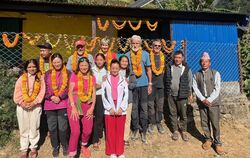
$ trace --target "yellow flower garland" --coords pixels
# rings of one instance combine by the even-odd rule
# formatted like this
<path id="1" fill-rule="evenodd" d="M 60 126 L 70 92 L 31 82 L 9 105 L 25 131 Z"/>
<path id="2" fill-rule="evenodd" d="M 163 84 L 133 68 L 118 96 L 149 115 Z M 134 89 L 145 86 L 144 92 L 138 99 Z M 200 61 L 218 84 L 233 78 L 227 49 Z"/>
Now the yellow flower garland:
<path id="1" fill-rule="evenodd" d="M 44 65 L 44 60 L 42 56 L 40 56 L 39 60 L 39 64 L 40 70 L 43 76 L 45 74 Z M 50 55 L 49 62 L 49 69 L 52 69 L 52 66 L 51 57 Z"/>
<path id="2" fill-rule="evenodd" d="M 4 45 L 8 48 L 12 48 L 16 46 L 19 40 L 19 34 L 16 34 L 13 42 L 11 44 L 8 38 L 8 35 L 4 33 L 3 35 L 2 33 L 2 38 Z"/>
<path id="3" fill-rule="evenodd" d="M 150 53 L 150 59 L 152 67 L 152 70 L 154 74 L 158 76 L 158 75 L 162 74 L 164 70 L 165 62 L 164 54 L 163 54 L 161 50 L 159 56 L 160 54 L 160 64 L 159 68 L 156 68 L 155 60 L 154 59 L 154 54 L 152 50 Z"/>
<path id="4" fill-rule="evenodd" d="M 142 41 L 144 42 L 144 45 L 146 49 L 150 52 L 152 51 L 152 48 L 150 48 L 146 40 Z"/>
<path id="5" fill-rule="evenodd" d="M 22 33 L 24 39 L 27 39 L 29 44 L 33 46 L 37 44 L 37 43 L 41 37 L 40 35 L 36 35 L 33 40 L 32 37 L 28 36 L 26 33 Z"/>
<path id="6" fill-rule="evenodd" d="M 63 66 L 62 73 L 62 84 L 60 88 L 61 89 L 58 89 L 56 79 L 56 71 L 53 67 L 51 75 L 52 89 L 54 93 L 55 96 L 59 96 L 63 93 L 66 88 L 68 83 L 68 79 L 67 70 L 65 66 Z"/>
<path id="7" fill-rule="evenodd" d="M 40 82 L 41 76 L 41 74 L 39 73 L 37 74 L 38 78 L 38 80 L 35 80 L 33 90 L 31 95 L 29 97 L 28 82 L 28 73 L 24 73 L 22 76 L 22 96 L 25 102 L 28 103 L 29 103 L 35 100 L 39 93 L 41 85 L 41 80 Z"/>
<path id="8" fill-rule="evenodd" d="M 44 36 L 47 43 L 51 44 L 52 48 L 58 47 L 57 46 L 59 43 L 62 37 L 62 34 L 59 34 L 59 36 L 55 44 L 52 44 L 49 39 L 48 34 L 45 34 Z"/>
<path id="9" fill-rule="evenodd" d="M 78 57 L 77 51 L 75 51 L 72 56 L 72 71 L 75 72 L 76 72 L 77 69 Z M 87 51 L 85 51 L 82 57 L 86 57 L 87 59 L 88 55 Z"/>
<path id="10" fill-rule="evenodd" d="M 123 51 L 124 53 L 128 48 L 130 43 L 130 39 L 131 38 L 127 39 L 125 46 L 123 48 L 121 42 L 120 43 L 121 37 L 119 41 L 118 39 L 118 45 L 119 49 Z"/>
<path id="11" fill-rule="evenodd" d="M 88 75 L 88 80 L 89 78 L 88 84 L 88 88 L 87 92 L 85 91 L 84 93 L 83 82 L 83 76 L 81 72 L 78 72 L 77 76 L 78 82 L 78 97 L 80 98 L 81 102 L 85 102 L 89 101 L 92 97 L 93 89 L 93 83 L 92 76 L 90 75 Z"/>
<path id="12" fill-rule="evenodd" d="M 173 52 L 176 42 L 177 41 L 171 41 L 171 45 L 172 46 L 168 47 L 165 40 L 164 39 L 160 40 L 162 41 L 162 44 L 164 49 L 168 54 Z"/>
<path id="13" fill-rule="evenodd" d="M 86 40 L 86 50 L 90 52 L 92 52 L 94 49 L 98 40 L 100 40 L 100 37 L 97 37 L 93 38 L 90 42 L 89 44 Z M 91 48 L 88 48 L 89 47 Z"/>
<path id="14" fill-rule="evenodd" d="M 101 20 L 98 16 L 97 20 L 97 24 L 99 29 L 103 31 L 106 31 L 108 29 L 109 25 L 109 21 L 107 19 L 105 22 L 104 26 L 102 26 L 101 21 Z"/>
<path id="15" fill-rule="evenodd" d="M 148 21 L 146 21 L 146 24 L 149 30 L 151 31 L 155 31 L 158 26 L 158 21 L 157 21 L 153 24 L 152 24 Z"/>
<path id="16" fill-rule="evenodd" d="M 112 20 L 112 23 L 114 27 L 118 30 L 120 30 L 124 28 L 127 22 L 126 19 L 121 25 L 117 24 L 115 20 Z"/>
<path id="17" fill-rule="evenodd" d="M 131 30 L 132 29 L 135 31 L 139 30 L 141 26 L 142 22 L 140 19 L 136 27 L 133 26 L 130 20 L 128 21 L 130 28 L 131 26 Z"/>
<path id="18" fill-rule="evenodd" d="M 138 77 L 140 77 L 142 74 L 142 67 L 141 63 L 142 55 L 142 49 L 140 48 L 138 52 L 137 53 L 136 55 L 131 49 L 130 51 L 131 59 L 132 67 L 134 74 Z"/>
<path id="19" fill-rule="evenodd" d="M 66 49 L 70 50 L 74 48 L 74 44 L 76 37 L 77 36 L 73 36 L 73 38 L 71 44 L 68 42 L 68 36 L 69 35 L 65 34 L 63 35 Z"/>

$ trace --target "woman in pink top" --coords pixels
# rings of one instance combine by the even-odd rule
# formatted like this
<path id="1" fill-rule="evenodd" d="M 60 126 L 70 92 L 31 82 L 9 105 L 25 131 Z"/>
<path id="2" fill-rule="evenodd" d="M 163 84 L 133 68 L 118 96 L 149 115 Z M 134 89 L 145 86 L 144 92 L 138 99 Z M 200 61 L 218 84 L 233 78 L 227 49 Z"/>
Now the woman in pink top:
<path id="1" fill-rule="evenodd" d="M 111 62 L 110 75 L 107 76 L 107 80 L 103 82 L 102 87 L 102 98 L 104 106 L 105 112 L 104 111 L 105 116 L 105 120 L 106 140 L 106 155 L 110 156 L 111 158 L 115 158 L 117 157 L 122 158 L 126 157 L 124 155 L 124 132 L 126 116 L 126 112 L 128 105 L 128 83 L 127 83 L 125 78 L 119 75 L 120 66 L 119 65 L 119 61 L 115 59 L 114 58 Z"/>
<path id="2" fill-rule="evenodd" d="M 29 154 L 29 158 L 33 158 L 37 157 L 37 144 L 40 138 L 39 128 L 40 126 L 40 118 L 42 110 L 41 105 L 41 101 L 42 103 L 45 93 L 45 83 L 43 78 L 40 73 L 38 63 L 35 59 L 31 59 L 26 62 L 24 68 L 25 72 L 22 75 L 17 81 L 15 85 L 14 95 L 13 99 L 17 106 L 17 116 L 20 134 L 20 144 L 22 153 L 21 154 L 21 158 L 26 158 L 29 147 L 31 150 Z"/>
<path id="3" fill-rule="evenodd" d="M 67 70 L 65 65 L 63 65 L 63 60 L 62 56 L 58 53 L 54 53 L 51 57 L 52 65 L 52 70 L 47 71 L 45 75 L 46 91 L 45 98 L 44 109 L 46 112 L 48 127 L 50 134 L 51 144 L 53 149 L 52 153 L 53 157 L 58 157 L 60 144 L 61 143 L 63 151 L 63 156 L 67 156 L 68 139 L 67 135 L 68 125 L 67 108 L 68 96 L 68 85 L 70 77 L 70 71 Z"/>
<path id="4" fill-rule="evenodd" d="M 80 133 L 82 133 L 81 137 L 81 152 L 85 158 L 90 158 L 91 154 L 90 150 L 86 146 L 92 133 L 93 121 L 93 113 L 95 105 L 96 99 L 96 91 L 95 87 L 96 83 L 95 77 L 92 75 L 91 68 L 88 58 L 83 57 L 79 59 L 77 69 L 78 70 L 76 74 L 72 74 L 70 81 L 69 88 L 69 94 L 68 92 L 69 100 L 68 113 L 71 132 L 68 150 L 69 154 L 68 154 L 70 158 L 76 157 L 77 150 Z M 82 132 L 80 130 L 80 122 L 82 125 Z"/>

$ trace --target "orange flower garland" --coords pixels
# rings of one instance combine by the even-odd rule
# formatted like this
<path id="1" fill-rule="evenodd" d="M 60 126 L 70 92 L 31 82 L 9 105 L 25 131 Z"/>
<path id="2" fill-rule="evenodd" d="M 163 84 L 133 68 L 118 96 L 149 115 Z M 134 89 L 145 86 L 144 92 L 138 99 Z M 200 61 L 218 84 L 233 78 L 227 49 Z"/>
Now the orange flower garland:
<path id="1" fill-rule="evenodd" d="M 146 40 L 142 41 L 144 42 L 144 45 L 146 49 L 150 52 L 152 51 L 152 48 L 150 48 Z"/>
<path id="2" fill-rule="evenodd" d="M 28 36 L 26 33 L 22 33 L 24 39 L 27 39 L 29 44 L 33 46 L 36 45 L 36 44 L 39 40 L 41 37 L 40 35 L 36 35 L 33 40 L 32 37 Z"/>
<path id="3" fill-rule="evenodd" d="M 97 37 L 93 38 L 90 42 L 89 44 L 86 40 L 86 50 L 90 52 L 92 52 L 94 49 L 98 40 L 100 39 L 100 37 Z M 87 48 L 88 47 L 90 48 Z"/>
<path id="4" fill-rule="evenodd" d="M 37 74 L 38 78 L 38 80 L 35 80 L 34 85 L 34 87 L 31 95 L 29 97 L 28 82 L 28 73 L 24 73 L 22 76 L 22 96 L 25 102 L 28 103 L 29 103 L 35 100 L 39 93 L 41 84 L 40 78 L 41 80 L 41 74 L 39 73 Z"/>
<path id="5" fill-rule="evenodd" d="M 177 41 L 171 41 L 171 47 L 168 47 L 165 40 L 164 39 L 160 40 L 162 41 L 162 44 L 164 49 L 167 53 L 171 53 L 174 49 L 176 42 Z"/>
<path id="6" fill-rule="evenodd" d="M 154 74 L 158 76 L 159 75 L 163 73 L 165 61 L 164 54 L 163 54 L 161 50 L 159 56 L 160 54 L 160 64 L 159 68 L 156 68 L 155 60 L 154 59 L 154 54 L 152 50 L 150 53 L 150 59 L 152 67 L 152 70 Z"/>
<path id="7" fill-rule="evenodd" d="M 19 40 L 19 34 L 16 34 L 16 35 L 13 42 L 11 44 L 8 38 L 8 35 L 4 33 L 2 36 L 2 38 L 4 45 L 8 48 L 12 48 L 16 46 Z"/>
<path id="8" fill-rule="evenodd" d="M 138 52 L 137 53 L 136 55 L 132 50 L 130 50 L 132 67 L 133 71 L 137 77 L 140 77 L 142 74 L 142 67 L 141 63 L 142 55 L 142 49 L 140 48 Z"/>
<path id="9" fill-rule="evenodd" d="M 78 57 L 77 51 L 75 51 L 72 56 L 72 68 L 73 72 L 76 72 L 77 69 Z M 88 55 L 87 51 L 86 50 L 83 55 L 83 57 L 86 57 L 87 59 Z"/>
<path id="10" fill-rule="evenodd" d="M 40 56 L 39 60 L 39 64 L 40 70 L 43 76 L 45 74 L 44 65 L 44 60 L 42 56 Z M 49 60 L 49 69 L 52 69 L 52 63 L 50 57 Z"/>
<path id="11" fill-rule="evenodd" d="M 67 70 L 65 66 L 63 66 L 62 73 L 62 84 L 60 88 L 61 89 L 58 89 L 56 81 L 56 70 L 54 69 L 52 69 L 51 79 L 52 83 L 52 89 L 54 93 L 55 96 L 58 96 L 62 94 L 66 88 L 67 86 L 68 79 Z"/>
<path id="12" fill-rule="evenodd" d="M 135 31 L 139 30 L 141 26 L 142 22 L 140 19 L 137 25 L 137 26 L 134 27 L 129 19 L 129 21 L 128 21 L 130 28 L 131 26 L 131 30 L 132 29 Z"/>
<path id="13" fill-rule="evenodd" d="M 108 29 L 109 25 L 109 21 L 107 19 L 105 22 L 104 26 L 102 26 L 101 21 L 101 20 L 98 16 L 97 20 L 97 24 L 99 29 L 103 31 L 106 31 Z"/>
<path id="14" fill-rule="evenodd" d="M 115 20 L 112 20 L 112 23 L 114 27 L 118 30 L 120 30 L 124 28 L 127 22 L 126 19 L 121 25 L 117 24 Z"/>
<path id="15" fill-rule="evenodd" d="M 122 47 L 122 45 L 120 41 L 121 41 L 121 37 L 118 41 L 118 45 L 119 49 L 123 51 L 124 52 L 127 50 L 130 44 L 130 37 L 129 40 L 128 38 L 124 47 Z"/>
<path id="16" fill-rule="evenodd" d="M 153 24 L 152 24 L 148 21 L 146 21 L 146 24 L 149 30 L 151 31 L 155 31 L 158 25 L 158 21 L 157 21 Z"/>
<path id="17" fill-rule="evenodd" d="M 88 75 L 89 80 L 88 83 L 88 87 L 87 92 L 85 91 L 84 93 L 83 82 L 83 76 L 81 72 L 78 72 L 77 76 L 78 82 L 78 95 L 81 101 L 82 102 L 86 102 L 90 100 L 92 98 L 93 86 L 92 76 L 90 75 Z"/>

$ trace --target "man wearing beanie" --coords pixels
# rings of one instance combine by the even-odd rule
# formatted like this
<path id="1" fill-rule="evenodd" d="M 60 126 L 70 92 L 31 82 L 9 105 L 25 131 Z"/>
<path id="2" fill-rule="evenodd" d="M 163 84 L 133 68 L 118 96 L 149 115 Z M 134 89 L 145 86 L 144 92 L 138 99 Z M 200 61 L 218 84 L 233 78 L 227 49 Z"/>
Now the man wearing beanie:
<path id="1" fill-rule="evenodd" d="M 204 137 L 205 141 L 202 145 L 203 150 L 207 150 L 211 148 L 212 142 L 215 146 L 215 151 L 220 155 L 224 153 L 220 139 L 220 128 L 219 124 L 220 118 L 220 107 L 221 101 L 220 97 L 221 81 L 221 77 L 219 72 L 210 68 L 211 64 L 210 57 L 208 53 L 204 52 L 201 57 L 200 60 L 201 69 L 194 75 L 193 82 L 193 89 L 197 97 L 197 103 L 199 107 L 200 114 L 201 120 L 201 125 L 204 132 Z M 213 133 L 213 137 L 211 136 L 211 132 Z"/>

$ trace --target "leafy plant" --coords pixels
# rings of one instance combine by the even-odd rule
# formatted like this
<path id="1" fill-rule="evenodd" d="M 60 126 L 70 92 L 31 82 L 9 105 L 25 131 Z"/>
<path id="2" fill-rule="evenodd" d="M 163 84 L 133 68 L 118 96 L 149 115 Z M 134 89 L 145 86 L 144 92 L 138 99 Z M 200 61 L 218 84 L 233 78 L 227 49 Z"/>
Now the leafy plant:
<path id="1" fill-rule="evenodd" d="M 13 101 L 13 93 L 16 80 L 19 70 L 20 69 L 16 68 L 9 69 L 9 66 L 1 61 L 0 62 L 0 95 L 0 141 L 0 147 L 4 146 L 8 141 L 10 139 L 11 133 L 13 130 L 17 128 L 16 110 L 16 106 Z"/>

